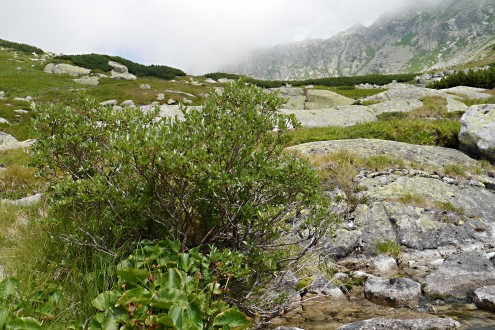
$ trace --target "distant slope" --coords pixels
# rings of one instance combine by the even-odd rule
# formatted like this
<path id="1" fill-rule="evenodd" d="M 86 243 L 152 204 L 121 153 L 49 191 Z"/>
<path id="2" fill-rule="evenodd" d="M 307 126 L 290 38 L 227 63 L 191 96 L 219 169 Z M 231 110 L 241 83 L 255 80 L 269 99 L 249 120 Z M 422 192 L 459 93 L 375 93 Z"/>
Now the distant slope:
<path id="1" fill-rule="evenodd" d="M 491 50 L 491 46 L 495 41 L 495 0 L 445 0 L 440 6 L 426 8 L 412 8 L 392 16 L 383 16 L 368 28 L 357 26 L 326 40 L 310 40 L 282 45 L 254 52 L 249 60 L 234 67 L 224 68 L 224 71 L 242 74 L 264 79 L 285 80 L 315 78 L 335 76 L 362 75 L 376 73 L 392 73 L 417 72 L 436 67 L 450 66 L 478 59 L 485 54 L 485 49 Z"/>

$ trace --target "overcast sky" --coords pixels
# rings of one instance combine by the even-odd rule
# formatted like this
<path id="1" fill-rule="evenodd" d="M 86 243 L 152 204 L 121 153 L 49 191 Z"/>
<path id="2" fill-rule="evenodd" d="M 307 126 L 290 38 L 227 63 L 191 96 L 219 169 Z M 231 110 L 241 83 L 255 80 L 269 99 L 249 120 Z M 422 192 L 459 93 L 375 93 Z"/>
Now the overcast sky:
<path id="1" fill-rule="evenodd" d="M 189 73 L 197 74 L 215 71 L 223 64 L 227 64 L 253 49 L 309 38 L 327 38 L 358 23 L 369 25 L 384 12 L 417 2 L 417 0 L 0 0 L 0 38 L 35 45 L 47 51 L 66 54 L 99 53 L 122 56 L 146 64 L 161 64 L 177 67 Z"/>

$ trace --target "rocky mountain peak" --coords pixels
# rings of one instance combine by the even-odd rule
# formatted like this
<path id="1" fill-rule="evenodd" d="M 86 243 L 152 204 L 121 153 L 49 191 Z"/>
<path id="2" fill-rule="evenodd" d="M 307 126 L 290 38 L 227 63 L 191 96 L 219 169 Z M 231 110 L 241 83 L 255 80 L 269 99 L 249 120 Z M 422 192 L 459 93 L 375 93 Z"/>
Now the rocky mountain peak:
<path id="1" fill-rule="evenodd" d="M 250 75 L 258 78 L 282 80 L 316 78 L 332 76 L 362 75 L 376 73 L 386 73 L 420 72 L 435 68 L 440 68 L 470 61 L 480 56 L 486 48 L 495 42 L 495 0 L 450 0 L 446 1 L 421 1 L 399 12 L 384 14 L 369 27 L 355 26 L 328 39 L 303 41 L 261 50 L 254 52 L 249 60 L 233 67 L 225 68 L 225 71 Z"/>

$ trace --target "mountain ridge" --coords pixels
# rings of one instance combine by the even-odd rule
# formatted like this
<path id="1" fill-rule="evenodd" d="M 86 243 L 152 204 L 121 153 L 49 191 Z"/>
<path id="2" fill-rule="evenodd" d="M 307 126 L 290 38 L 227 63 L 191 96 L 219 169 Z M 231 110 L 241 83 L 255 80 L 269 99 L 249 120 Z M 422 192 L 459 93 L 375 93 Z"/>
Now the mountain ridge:
<path id="1" fill-rule="evenodd" d="M 354 26 L 328 39 L 310 39 L 276 46 L 256 51 L 250 55 L 248 59 L 238 65 L 224 68 L 224 71 L 247 75 L 262 79 L 287 80 L 383 73 L 387 74 L 426 71 L 430 69 L 451 66 L 477 59 L 485 53 L 486 48 L 495 42 L 495 0 L 450 0 L 429 8 L 416 6 L 395 14 L 383 14 L 370 27 Z"/>

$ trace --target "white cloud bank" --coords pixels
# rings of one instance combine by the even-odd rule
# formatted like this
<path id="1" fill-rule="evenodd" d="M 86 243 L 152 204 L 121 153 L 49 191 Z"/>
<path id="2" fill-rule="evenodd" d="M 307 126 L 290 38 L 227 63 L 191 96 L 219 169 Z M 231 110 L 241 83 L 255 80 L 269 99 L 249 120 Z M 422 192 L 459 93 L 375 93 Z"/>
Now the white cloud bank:
<path id="1" fill-rule="evenodd" d="M 383 12 L 395 10 L 402 6 L 418 2 L 414 0 L 41 0 L 0 0 L 0 38 L 34 45 L 48 51 L 67 54 L 100 53 L 122 56 L 146 64 L 162 64 L 180 68 L 189 73 L 202 73 L 214 71 L 221 65 L 234 61 L 247 52 L 257 48 L 308 38 L 327 38 L 357 23 L 369 25 Z"/>

